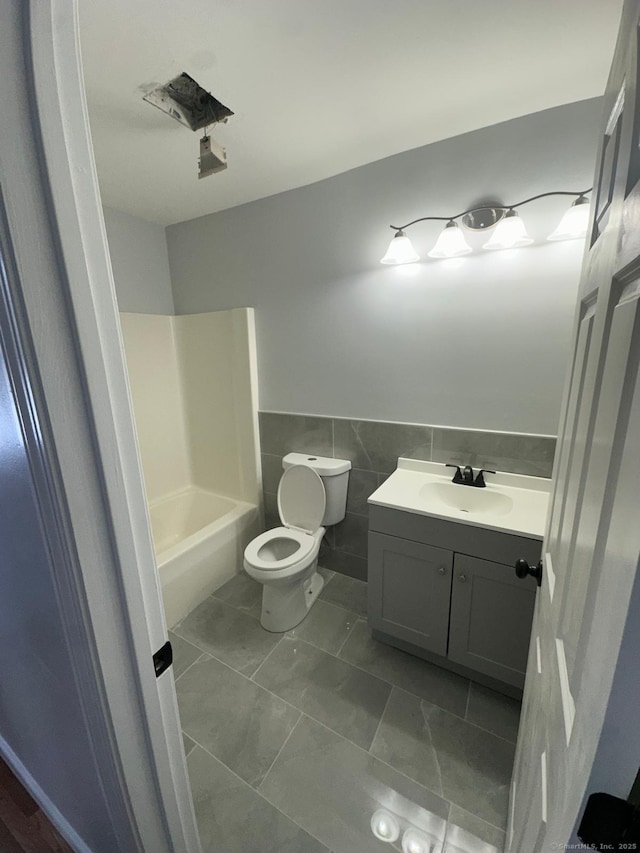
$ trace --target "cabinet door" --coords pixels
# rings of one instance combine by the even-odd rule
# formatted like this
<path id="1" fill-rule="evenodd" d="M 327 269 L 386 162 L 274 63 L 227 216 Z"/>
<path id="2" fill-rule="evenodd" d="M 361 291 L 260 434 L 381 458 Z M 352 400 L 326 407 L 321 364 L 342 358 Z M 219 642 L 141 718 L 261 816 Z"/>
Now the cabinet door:
<path id="1" fill-rule="evenodd" d="M 437 654 L 446 655 L 453 559 L 453 552 L 383 534 L 370 532 L 369 537 L 369 623 L 371 627 Z"/>
<path id="2" fill-rule="evenodd" d="M 516 577 L 513 567 L 463 555 L 455 554 L 448 656 L 453 661 L 522 689 L 524 682 L 537 584 L 532 577 L 522 581 Z"/>

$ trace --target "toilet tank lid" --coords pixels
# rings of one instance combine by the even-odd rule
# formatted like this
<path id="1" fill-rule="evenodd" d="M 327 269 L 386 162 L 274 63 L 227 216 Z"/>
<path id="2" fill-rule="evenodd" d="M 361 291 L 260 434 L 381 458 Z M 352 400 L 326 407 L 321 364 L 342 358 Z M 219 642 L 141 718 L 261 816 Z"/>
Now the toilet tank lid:
<path id="1" fill-rule="evenodd" d="M 313 468 L 321 477 L 334 476 L 345 472 L 351 470 L 351 462 L 348 460 L 317 456 L 310 454 L 296 453 L 292 452 L 284 456 L 282 463 L 284 471 L 295 465 L 302 465 Z"/>

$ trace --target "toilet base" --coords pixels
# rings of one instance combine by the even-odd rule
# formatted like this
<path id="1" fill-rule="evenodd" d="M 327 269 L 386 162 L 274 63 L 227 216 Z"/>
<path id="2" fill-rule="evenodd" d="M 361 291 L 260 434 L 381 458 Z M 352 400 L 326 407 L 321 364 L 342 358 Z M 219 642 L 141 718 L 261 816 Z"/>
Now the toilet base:
<path id="1" fill-rule="evenodd" d="M 269 632 L 280 633 L 290 630 L 299 624 L 305 617 L 317 599 L 324 585 L 324 578 L 316 571 L 317 561 L 314 561 L 313 571 L 303 580 L 298 580 L 291 584 L 274 586 L 265 585 L 263 591 L 261 621 L 262 627 Z"/>

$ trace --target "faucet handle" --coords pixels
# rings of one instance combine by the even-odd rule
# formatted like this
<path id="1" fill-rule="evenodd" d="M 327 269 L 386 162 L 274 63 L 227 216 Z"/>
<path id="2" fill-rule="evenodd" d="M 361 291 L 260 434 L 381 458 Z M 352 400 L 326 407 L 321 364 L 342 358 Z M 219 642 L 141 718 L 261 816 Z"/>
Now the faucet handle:
<path id="1" fill-rule="evenodd" d="M 452 482 L 457 483 L 463 483 L 464 481 L 463 475 L 460 466 L 454 463 L 446 463 L 446 467 L 452 467 L 456 469 Z"/>
<path id="2" fill-rule="evenodd" d="M 474 482 L 474 486 L 479 487 L 486 487 L 486 483 L 483 474 L 486 473 L 494 474 L 497 472 L 487 469 L 480 469 L 476 477 Z"/>

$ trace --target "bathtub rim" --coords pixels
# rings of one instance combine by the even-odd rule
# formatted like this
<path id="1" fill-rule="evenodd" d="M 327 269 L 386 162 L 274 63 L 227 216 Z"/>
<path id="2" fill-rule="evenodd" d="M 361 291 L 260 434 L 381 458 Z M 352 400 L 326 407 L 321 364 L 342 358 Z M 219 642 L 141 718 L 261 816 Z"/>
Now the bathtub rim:
<path id="1" fill-rule="evenodd" d="M 224 499 L 233 505 L 228 511 L 203 527 L 167 548 L 156 551 L 154 541 L 154 550 L 156 562 L 159 571 L 169 562 L 192 548 L 194 548 L 228 524 L 253 511 L 260 512 L 260 505 L 241 500 L 230 496 L 210 491 L 194 485 L 190 485 L 167 495 L 162 496 L 149 503 L 149 511 L 161 504 L 193 492 L 198 492 Z"/>

